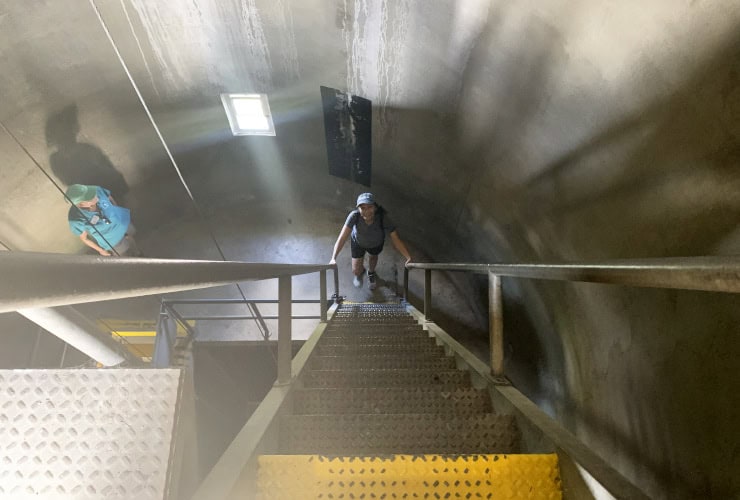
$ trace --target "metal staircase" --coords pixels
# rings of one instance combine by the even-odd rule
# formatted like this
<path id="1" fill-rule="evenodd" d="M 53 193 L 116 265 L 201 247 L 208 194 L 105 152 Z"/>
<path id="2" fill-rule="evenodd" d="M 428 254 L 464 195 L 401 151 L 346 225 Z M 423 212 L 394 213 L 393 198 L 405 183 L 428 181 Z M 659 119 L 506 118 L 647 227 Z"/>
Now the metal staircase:
<path id="1" fill-rule="evenodd" d="M 151 449 L 147 426 L 126 426 L 147 448 L 146 458 L 165 448 L 168 454 L 166 481 L 148 491 L 151 498 L 189 498 L 203 500 L 261 497 L 271 498 L 594 498 L 594 488 L 621 500 L 651 498 L 620 470 L 624 463 L 612 464 L 509 383 L 504 369 L 501 277 L 599 283 L 622 286 L 740 293 L 740 258 L 733 256 L 593 262 L 486 264 L 458 263 L 410 263 L 404 270 L 404 298 L 409 299 L 409 270 L 424 270 L 423 313 L 407 302 L 404 309 L 397 305 L 345 305 L 327 310 L 327 271 L 333 267 L 323 264 L 285 264 L 98 257 L 26 252 L 0 252 L 0 312 L 42 310 L 83 303 L 164 294 L 254 280 L 278 279 L 278 347 L 276 383 L 206 475 L 202 478 L 193 472 L 197 457 L 192 430 L 180 432 L 185 453 L 157 438 L 157 450 Z M 432 271 L 477 273 L 488 276 L 490 362 L 479 360 L 433 321 Z M 99 486 L 98 478 L 109 478 L 110 462 L 83 458 L 77 464 L 59 456 L 69 447 L 77 447 L 82 436 L 74 425 L 54 432 L 55 451 L 47 448 L 32 460 L 12 453 L 39 448 L 17 446 L 13 440 L 4 440 L 4 475 L 26 483 L 14 486 L 38 498 L 39 473 L 49 479 L 46 498 L 57 498 L 59 490 L 91 491 Z M 292 284 L 293 275 L 319 274 L 320 323 L 296 355 L 291 348 L 292 303 Z M 54 333 L 107 368 L 129 362 L 94 333 L 70 336 L 62 327 Z M 47 407 L 61 408 L 72 388 L 56 390 L 54 396 L 46 395 L 40 382 L 27 391 L 1 391 L 7 408 L 32 408 L 22 398 L 33 392 Z M 81 405 L 91 423 L 96 418 L 127 423 L 119 404 L 109 404 L 116 412 L 107 415 L 99 388 L 86 380 L 96 405 Z M 115 440 L 111 459 L 154 472 Z M 192 426 L 192 411 L 177 412 L 173 430 Z M 15 415 L 5 430 L 18 437 L 24 417 Z M 89 370 L 96 380 L 109 381 L 111 370 Z M 58 478 L 44 466 L 38 460 L 61 465 Z M 122 489 L 132 485 L 126 474 L 117 474 Z M 334 296 L 339 298 L 338 275 L 334 267 Z M 263 493 L 256 493 L 257 465 Z M 88 280 L 94 273 L 105 274 L 106 280 Z M 146 414 L 151 406 L 138 404 L 137 411 Z M 185 386 L 182 400 L 193 400 Z M 131 368 L 124 369 L 128 377 L 137 376 Z M 38 411 L 26 420 L 38 421 Z M 33 466 L 28 475 L 23 472 L 30 462 Z M 52 419 L 64 423 L 64 414 Z"/>
<path id="2" fill-rule="evenodd" d="M 302 386 L 293 392 L 293 412 L 280 418 L 279 447 L 281 455 L 261 455 L 258 480 L 261 499 L 335 498 L 561 498 L 556 455 L 511 455 L 520 452 L 520 435 L 513 416 L 495 413 L 487 390 L 472 387 L 469 372 L 456 369 L 456 363 L 399 304 L 356 304 L 339 306 L 308 361 Z"/>

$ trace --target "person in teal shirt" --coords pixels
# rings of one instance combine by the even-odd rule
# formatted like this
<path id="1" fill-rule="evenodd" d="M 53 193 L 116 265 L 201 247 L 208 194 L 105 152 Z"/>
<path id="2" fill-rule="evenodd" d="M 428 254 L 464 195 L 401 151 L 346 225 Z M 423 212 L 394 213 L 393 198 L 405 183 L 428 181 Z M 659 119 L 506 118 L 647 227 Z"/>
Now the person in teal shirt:
<path id="1" fill-rule="evenodd" d="M 109 190 L 98 186 L 75 184 L 68 187 L 64 196 L 73 204 L 68 213 L 68 223 L 73 234 L 78 235 L 83 243 L 103 256 L 124 255 L 131 250 L 135 254 L 140 254 L 133 238 L 136 230 L 131 222 L 129 209 L 117 205 Z"/>

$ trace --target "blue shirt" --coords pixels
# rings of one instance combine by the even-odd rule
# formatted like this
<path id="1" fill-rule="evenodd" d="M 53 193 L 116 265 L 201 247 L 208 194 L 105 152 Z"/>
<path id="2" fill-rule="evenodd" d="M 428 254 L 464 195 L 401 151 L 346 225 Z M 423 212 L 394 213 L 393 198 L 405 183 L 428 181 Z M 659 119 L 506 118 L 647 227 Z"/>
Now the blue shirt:
<path id="1" fill-rule="evenodd" d="M 113 204 L 109 199 L 110 191 L 101 187 L 97 187 L 98 204 L 93 210 L 82 209 L 73 205 L 68 212 L 68 220 L 71 231 L 78 236 L 87 231 L 89 236 L 103 249 L 110 250 L 123 240 L 130 223 L 130 210 Z"/>

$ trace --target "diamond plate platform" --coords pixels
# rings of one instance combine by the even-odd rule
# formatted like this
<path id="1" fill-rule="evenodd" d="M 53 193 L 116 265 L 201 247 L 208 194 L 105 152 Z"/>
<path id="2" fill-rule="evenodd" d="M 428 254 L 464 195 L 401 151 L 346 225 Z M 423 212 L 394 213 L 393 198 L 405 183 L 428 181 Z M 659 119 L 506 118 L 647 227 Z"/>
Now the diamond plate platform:
<path id="1" fill-rule="evenodd" d="M 16 500 L 27 499 L 130 499 L 143 500 L 168 498 L 171 460 L 181 382 L 181 371 L 172 369 L 93 369 L 89 370 L 0 370 L 0 499 Z"/>

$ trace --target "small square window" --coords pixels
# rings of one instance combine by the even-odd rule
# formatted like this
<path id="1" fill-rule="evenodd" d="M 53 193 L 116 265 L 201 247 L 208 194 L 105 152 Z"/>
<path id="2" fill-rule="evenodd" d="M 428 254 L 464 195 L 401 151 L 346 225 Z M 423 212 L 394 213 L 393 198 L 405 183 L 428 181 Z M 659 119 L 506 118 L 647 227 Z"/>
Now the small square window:
<path id="1" fill-rule="evenodd" d="M 263 135 L 274 136 L 276 135 L 267 97 L 265 94 L 221 94 L 221 98 L 232 130 L 233 135 Z"/>

